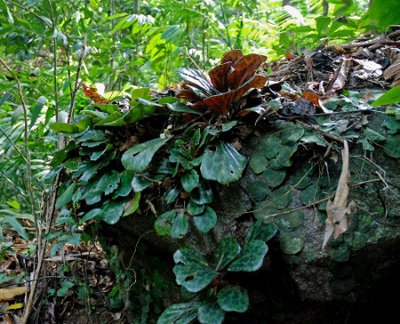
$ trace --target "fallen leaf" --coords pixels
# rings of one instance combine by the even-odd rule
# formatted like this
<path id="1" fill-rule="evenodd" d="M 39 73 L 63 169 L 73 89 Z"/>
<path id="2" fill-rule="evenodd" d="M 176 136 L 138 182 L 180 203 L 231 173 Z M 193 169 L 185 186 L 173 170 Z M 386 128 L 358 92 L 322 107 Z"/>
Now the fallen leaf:
<path id="1" fill-rule="evenodd" d="M 12 304 L 5 309 L 6 311 L 10 310 L 14 310 L 23 308 L 24 304 L 22 303 L 15 303 L 13 304 Z"/>
<path id="2" fill-rule="evenodd" d="M 88 97 L 98 104 L 107 104 L 110 102 L 98 94 L 98 89 L 95 87 L 91 87 L 91 86 L 87 84 L 83 84 L 83 91 L 87 97 Z"/>
<path id="3" fill-rule="evenodd" d="M 314 105 L 319 107 L 319 96 L 316 94 L 312 92 L 304 92 L 302 96 L 304 98 L 313 103 Z"/>
<path id="4" fill-rule="evenodd" d="M 28 291 L 28 288 L 26 287 L 14 287 L 16 288 L 0 289 L 0 301 L 11 300 L 15 298 L 17 296 L 24 294 Z"/>
<path id="5" fill-rule="evenodd" d="M 356 205 L 353 201 L 347 206 L 349 190 L 349 150 L 347 141 L 344 139 L 344 148 L 342 151 L 342 168 L 334 199 L 334 201 L 328 200 L 326 211 L 327 211 L 327 215 L 324 239 L 322 248 L 324 248 L 332 235 L 336 239 L 347 230 L 350 225 L 350 221 L 347 215 L 350 215 L 355 212 Z"/>

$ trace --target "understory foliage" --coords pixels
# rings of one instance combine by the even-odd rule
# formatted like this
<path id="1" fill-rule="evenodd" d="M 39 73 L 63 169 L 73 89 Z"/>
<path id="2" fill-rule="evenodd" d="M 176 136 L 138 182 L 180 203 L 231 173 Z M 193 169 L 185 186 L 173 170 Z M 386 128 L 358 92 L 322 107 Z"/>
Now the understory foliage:
<path id="1" fill-rule="evenodd" d="M 302 148 L 330 146 L 324 137 L 304 126 L 280 118 L 299 114 L 301 103 L 291 106 L 276 97 L 279 90 L 292 100 L 301 100 L 314 114 L 318 102 L 284 82 L 266 87 L 267 76 L 275 66 L 265 62 L 284 56 L 289 60 L 319 44 L 344 44 L 362 32 L 374 28 L 384 29 L 398 22 L 395 0 L 372 1 L 368 11 L 366 1 L 323 1 L 291 1 L 291 5 L 282 6 L 282 1 L 166 1 L 132 1 L 114 1 L 58 2 L 50 0 L 11 1 L 0 0 L 0 57 L 3 62 L 0 67 L 0 225 L 5 234 L 1 239 L 0 260 L 8 254 L 14 254 L 13 245 L 5 236 L 14 236 L 29 241 L 40 232 L 37 227 L 45 227 L 41 202 L 51 191 L 52 182 L 59 178 L 61 185 L 55 207 L 58 211 L 54 229 L 46 229 L 46 237 L 52 244 L 50 253 L 53 257 L 67 244 L 79 245 L 82 240 L 94 239 L 82 230 L 101 221 L 112 226 L 122 218 L 141 213 L 154 215 L 154 230 L 160 235 L 178 239 L 187 237 L 192 230 L 205 234 L 215 228 L 219 218 L 216 200 L 220 189 L 240 181 L 251 172 L 258 180 L 248 184 L 249 195 L 256 208 L 254 215 L 258 220 L 241 240 L 230 237 L 222 239 L 213 259 L 183 246 L 174 255 L 176 282 L 188 291 L 198 295 L 190 301 L 172 305 L 159 318 L 159 323 L 168 323 L 175 319 L 186 323 L 196 318 L 203 323 L 220 323 L 227 312 L 245 312 L 250 304 L 246 288 L 229 281 L 229 273 L 257 271 L 269 249 L 266 243 L 280 229 L 281 248 L 285 253 L 294 254 L 302 250 L 304 239 L 296 232 L 303 223 L 304 215 L 287 211 L 292 188 L 280 185 L 285 181 L 307 190 L 302 199 L 304 206 L 316 199 L 320 192 L 333 190 L 325 183 L 311 183 L 318 165 L 289 177 L 295 154 Z M 367 127 L 356 141 L 371 152 L 375 143 L 381 143 L 387 155 L 398 158 L 398 109 L 393 109 L 391 119 L 384 124 L 388 132 L 387 138 Z M 247 143 L 243 125 L 253 125 L 267 118 L 273 126 L 268 132 Z M 362 101 L 355 93 L 345 92 L 328 104 L 328 108 L 345 107 L 351 110 Z M 375 105 L 398 103 L 398 88 L 394 88 Z M 339 259 L 349 257 L 344 242 L 336 243 Z M 0 273 L 0 282 L 20 282 L 23 278 Z M 59 295 L 63 297 L 74 284 L 66 280 Z M 317 118 L 324 131 L 341 131 Z M 275 225 L 269 217 L 281 212 L 287 213 Z M 34 255 L 34 244 L 27 245 L 25 253 Z M 118 289 L 114 289 L 110 297 L 118 296 Z"/>

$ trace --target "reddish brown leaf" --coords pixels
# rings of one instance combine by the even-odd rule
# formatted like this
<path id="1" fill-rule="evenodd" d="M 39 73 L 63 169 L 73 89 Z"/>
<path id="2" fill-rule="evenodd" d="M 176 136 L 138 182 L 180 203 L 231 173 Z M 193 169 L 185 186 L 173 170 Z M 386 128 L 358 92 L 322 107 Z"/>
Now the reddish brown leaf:
<path id="1" fill-rule="evenodd" d="M 236 50 L 232 50 L 225 53 L 224 54 L 221 60 L 221 64 L 223 64 L 227 62 L 232 62 L 232 64 L 236 62 L 238 60 L 243 56 L 243 52 L 240 50 L 234 49 Z"/>
<path id="2" fill-rule="evenodd" d="M 107 104 L 110 102 L 98 94 L 98 91 L 96 87 L 92 87 L 87 84 L 83 84 L 83 90 L 86 96 L 93 100 L 95 103 L 100 104 Z"/>
<path id="3" fill-rule="evenodd" d="M 286 53 L 285 56 L 286 60 L 291 60 L 295 58 L 295 56 L 291 53 Z"/>
<path id="4" fill-rule="evenodd" d="M 231 91 L 224 93 L 206 98 L 205 100 L 204 98 L 204 103 L 208 106 L 213 113 L 217 113 L 223 115 L 227 114 L 229 111 L 234 98 L 235 92 Z"/>
<path id="5" fill-rule="evenodd" d="M 234 70 L 229 74 L 228 79 L 228 84 L 230 89 L 235 89 L 237 88 L 253 76 L 254 76 L 256 71 L 260 66 L 266 59 L 266 56 L 255 54 L 250 54 L 240 58 L 234 65 Z"/>
<path id="6" fill-rule="evenodd" d="M 255 88 L 262 88 L 265 84 L 267 80 L 266 77 L 259 75 L 255 75 L 235 91 L 234 99 L 233 101 L 239 100 L 248 90 Z"/>
<path id="7" fill-rule="evenodd" d="M 226 92 L 228 87 L 227 82 L 227 75 L 231 68 L 231 64 L 230 62 L 226 62 L 226 63 L 219 65 L 212 69 L 209 73 L 213 86 L 218 90 L 222 92 Z"/>
<path id="8" fill-rule="evenodd" d="M 304 92 L 302 96 L 304 98 L 313 103 L 315 106 L 319 106 L 319 96 L 316 94 L 312 92 Z"/>
<path id="9" fill-rule="evenodd" d="M 176 97 L 178 98 L 187 99 L 191 101 L 196 101 L 201 100 L 199 96 L 196 95 L 193 91 L 185 89 L 183 89 L 178 93 L 177 93 Z"/>

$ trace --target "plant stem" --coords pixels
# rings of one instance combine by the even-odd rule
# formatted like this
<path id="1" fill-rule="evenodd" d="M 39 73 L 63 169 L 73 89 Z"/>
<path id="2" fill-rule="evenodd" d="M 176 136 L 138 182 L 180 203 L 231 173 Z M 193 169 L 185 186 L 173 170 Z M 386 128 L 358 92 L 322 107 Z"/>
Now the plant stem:
<path id="1" fill-rule="evenodd" d="M 37 247 L 38 261 L 36 267 L 34 264 L 34 279 L 38 279 L 37 278 L 39 274 L 43 258 L 43 252 L 38 250 L 42 243 L 42 230 L 39 217 L 36 211 L 36 206 L 33 192 L 32 181 L 32 173 L 31 158 L 29 149 L 28 144 L 29 137 L 28 130 L 28 109 L 23 95 L 22 88 L 20 81 L 18 77 L 13 71 L 5 62 L 0 56 L 0 62 L 4 67 L 16 81 L 18 90 L 19 97 L 23 108 L 24 120 L 24 146 L 26 158 L 27 174 L 27 184 L 28 190 L 31 206 L 31 211 L 34 219 L 35 227 L 37 235 Z M 33 298 L 35 293 L 36 287 L 36 280 L 32 284 L 28 299 L 22 320 L 22 324 L 27 323 L 28 318 L 33 302 Z"/>

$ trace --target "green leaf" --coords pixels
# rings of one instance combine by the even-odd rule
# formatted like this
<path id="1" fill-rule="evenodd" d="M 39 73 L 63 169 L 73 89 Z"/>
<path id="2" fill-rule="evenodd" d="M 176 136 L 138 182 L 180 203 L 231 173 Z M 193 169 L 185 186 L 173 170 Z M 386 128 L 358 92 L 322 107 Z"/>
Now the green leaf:
<path id="1" fill-rule="evenodd" d="M 5 222 L 9 224 L 9 226 L 17 232 L 19 236 L 26 240 L 29 240 L 29 236 L 26 230 L 16 218 L 12 216 L 5 216 L 4 219 Z"/>
<path id="2" fill-rule="evenodd" d="M 246 158 L 239 154 L 233 146 L 233 145 L 221 142 L 213 151 L 209 146 L 203 155 L 202 163 L 200 168 L 203 178 L 210 180 L 214 180 L 222 184 L 226 184 L 240 179 L 247 162 Z"/>
<path id="3" fill-rule="evenodd" d="M 252 170 L 255 174 L 259 174 L 266 170 L 267 169 L 269 164 L 268 161 L 263 152 L 259 151 L 254 151 L 250 156 L 249 165 Z"/>
<path id="4" fill-rule="evenodd" d="M 190 263 L 185 265 L 179 264 L 174 266 L 173 271 L 176 277 L 176 281 L 178 285 L 185 287 L 188 291 L 193 292 L 198 292 L 202 290 L 206 287 L 217 277 L 218 273 L 212 269 L 199 264 Z"/>
<path id="5" fill-rule="evenodd" d="M 199 308 L 198 311 L 198 319 L 200 323 L 205 324 L 219 324 L 223 321 L 225 313 L 220 307 L 218 304 L 217 300 L 213 299 L 213 300 L 203 302 Z"/>
<path id="6" fill-rule="evenodd" d="M 384 146 L 384 150 L 387 155 L 394 158 L 400 158 L 400 135 L 389 135 L 387 139 Z"/>
<path id="7" fill-rule="evenodd" d="M 129 194 L 132 190 L 132 183 L 131 185 L 134 176 L 134 172 L 126 170 L 120 174 L 120 184 L 118 190 L 115 191 L 113 197 L 114 198 L 121 197 L 119 196 L 125 197 L 129 195 Z"/>
<path id="8" fill-rule="evenodd" d="M 262 178 L 267 184 L 270 188 L 274 188 L 277 187 L 283 183 L 286 177 L 286 170 L 276 170 L 269 168 L 263 172 Z"/>
<path id="9" fill-rule="evenodd" d="M 80 222 L 83 223 L 84 223 L 91 219 L 95 218 L 100 215 L 101 215 L 102 211 L 100 208 L 95 208 L 86 213 L 84 217 L 82 218 Z"/>
<path id="10" fill-rule="evenodd" d="M 208 267 L 208 263 L 200 253 L 192 249 L 185 247 L 183 247 L 175 252 L 173 256 L 174 261 L 177 265 L 178 263 L 189 264 L 200 264 L 206 267 Z"/>
<path id="11" fill-rule="evenodd" d="M 193 321 L 197 317 L 198 311 L 200 304 L 199 302 L 190 302 L 187 303 L 174 304 L 165 310 L 158 319 L 157 324 L 187 324 Z"/>
<path id="12" fill-rule="evenodd" d="M 206 206 L 203 214 L 196 216 L 193 217 L 194 223 L 196 227 L 200 232 L 205 233 L 206 233 L 212 229 L 215 225 L 217 221 L 217 216 L 215 212 L 211 207 L 207 206 Z"/>
<path id="13" fill-rule="evenodd" d="M 166 204 L 170 204 L 174 203 L 177 198 L 179 194 L 179 190 L 175 188 L 173 188 L 166 192 L 163 196 L 163 198 Z"/>
<path id="14" fill-rule="evenodd" d="M 264 224 L 264 223 L 260 221 L 256 221 L 251 227 L 246 237 L 246 241 L 257 240 L 259 240 L 265 242 L 269 241 L 277 232 L 278 231 L 278 227 L 276 225 L 272 224 Z"/>
<path id="15" fill-rule="evenodd" d="M 114 201 L 108 200 L 102 207 L 102 219 L 107 223 L 111 225 L 113 225 L 117 223 L 119 219 L 122 215 L 124 211 L 125 203 L 124 201 Z"/>
<path id="16" fill-rule="evenodd" d="M 235 238 L 231 237 L 226 237 L 228 238 L 225 238 L 220 242 L 216 252 L 216 257 L 215 261 L 216 265 L 216 270 L 224 269 L 224 268 L 238 256 L 241 250 L 240 246 L 237 242 Z"/>
<path id="17" fill-rule="evenodd" d="M 191 200 L 195 203 L 199 205 L 209 204 L 212 203 L 213 199 L 213 193 L 211 189 L 206 189 L 201 186 L 199 188 L 195 188 L 195 191 L 194 189 L 191 196 Z"/>
<path id="18" fill-rule="evenodd" d="M 242 250 L 237 259 L 229 266 L 228 271 L 233 271 L 237 272 L 241 271 L 250 272 L 258 270 L 262 265 L 265 256 L 268 251 L 268 247 L 263 241 L 257 240 L 251 240 L 244 245 Z"/>
<path id="19" fill-rule="evenodd" d="M 178 213 L 172 224 L 171 233 L 171 237 L 174 238 L 181 238 L 187 234 L 189 225 L 187 217 L 183 212 L 179 211 L 178 212 Z"/>
<path id="20" fill-rule="evenodd" d="M 164 213 L 157 218 L 154 224 L 155 229 L 158 235 L 171 235 L 172 224 L 176 217 L 177 213 L 175 209 L 174 209 Z"/>
<path id="21" fill-rule="evenodd" d="M 286 254 L 295 254 L 301 251 L 304 245 L 304 238 L 298 234 L 294 233 L 286 233 L 286 232 L 280 234 L 280 246 L 282 251 Z"/>
<path id="22" fill-rule="evenodd" d="M 75 183 L 72 183 L 60 196 L 57 200 L 56 204 L 56 208 L 60 208 L 64 206 L 72 200 L 73 193 L 75 188 Z"/>
<path id="23" fill-rule="evenodd" d="M 249 183 L 248 183 L 245 189 L 253 200 L 258 201 L 264 200 L 269 193 L 270 193 L 270 189 L 268 187 L 264 182 L 260 181 L 253 181 Z"/>
<path id="24" fill-rule="evenodd" d="M 227 286 L 220 290 L 217 296 L 219 306 L 226 312 L 232 312 L 232 311 L 241 313 L 246 312 L 249 306 L 249 300 L 247 290 L 239 286 Z"/>
<path id="25" fill-rule="evenodd" d="M 194 171 L 193 169 L 191 170 L 186 172 L 182 174 L 181 179 L 182 188 L 187 192 L 191 192 L 193 189 L 199 185 L 199 176 L 195 169 Z"/>
<path id="26" fill-rule="evenodd" d="M 80 136 L 75 139 L 79 142 L 85 142 L 89 141 L 96 142 L 101 142 L 101 143 L 106 140 L 106 138 L 103 132 L 99 130 L 90 130 L 86 131 Z"/>
<path id="27" fill-rule="evenodd" d="M 135 172 L 140 173 L 146 170 L 152 159 L 154 155 L 170 138 L 166 138 L 162 139 L 158 138 L 153 140 L 152 140 L 136 145 L 125 152 L 122 156 L 121 161 L 123 165 L 127 170 L 131 170 Z"/>
<path id="28" fill-rule="evenodd" d="M 187 106 L 187 105 L 177 102 L 173 104 L 171 104 L 167 103 L 166 105 L 168 109 L 174 112 L 185 113 L 189 113 L 197 115 L 201 115 L 202 113 Z"/>
<path id="29" fill-rule="evenodd" d="M 138 210 L 141 197 L 141 193 L 139 192 L 137 192 L 131 200 L 127 202 L 126 206 L 125 207 L 125 211 L 123 215 L 124 217 L 132 214 Z"/>
<path id="30" fill-rule="evenodd" d="M 73 133 L 79 133 L 80 131 L 79 127 L 78 126 L 66 123 L 59 122 L 55 122 L 51 124 L 50 123 L 50 128 L 55 131 L 57 132 L 70 134 Z"/>
<path id="31" fill-rule="evenodd" d="M 37 100 L 34 105 L 30 107 L 31 116 L 30 129 L 34 125 L 40 114 L 43 107 L 47 102 L 47 98 L 43 97 L 45 96 L 40 96 Z"/>
<path id="32" fill-rule="evenodd" d="M 120 174 L 116 171 L 112 171 L 111 173 L 107 173 L 103 175 L 100 179 L 96 188 L 96 191 L 100 191 L 105 193 L 105 195 L 107 195 L 113 192 L 114 190 L 118 188 L 118 185 L 120 181 Z"/>
<path id="33" fill-rule="evenodd" d="M 90 160 L 92 161 L 96 161 L 104 155 L 105 153 L 113 148 L 112 144 L 107 144 L 105 148 L 103 150 L 99 151 L 97 151 L 93 152 L 90 156 Z"/>
<path id="34" fill-rule="evenodd" d="M 149 187 L 154 183 L 150 180 L 146 178 L 139 175 L 134 177 L 131 183 L 132 187 L 132 189 L 136 192 L 140 192 Z"/>
<path id="35" fill-rule="evenodd" d="M 367 128 L 364 129 L 364 133 L 368 140 L 376 142 L 385 141 L 386 138 L 382 135 L 372 129 L 367 127 Z"/>
<path id="36" fill-rule="evenodd" d="M 199 205 L 193 202 L 193 200 L 190 200 L 187 206 L 187 210 L 189 214 L 193 216 L 198 215 L 204 212 L 205 208 L 205 205 Z"/>
<path id="37" fill-rule="evenodd" d="M 373 107 L 387 105 L 395 104 L 400 102 L 400 86 L 397 86 L 389 90 L 371 104 Z"/>

